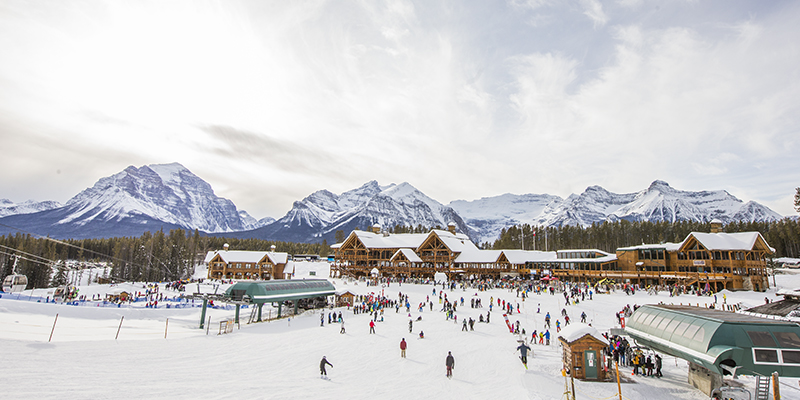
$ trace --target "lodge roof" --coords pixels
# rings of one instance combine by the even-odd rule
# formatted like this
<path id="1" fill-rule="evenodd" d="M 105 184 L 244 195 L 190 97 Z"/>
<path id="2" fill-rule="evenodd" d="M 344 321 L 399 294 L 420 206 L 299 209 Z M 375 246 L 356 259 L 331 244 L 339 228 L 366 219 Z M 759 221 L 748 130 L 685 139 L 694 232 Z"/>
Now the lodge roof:
<path id="1" fill-rule="evenodd" d="M 682 244 L 681 247 L 692 237 L 693 237 L 708 250 L 718 250 L 722 251 L 733 250 L 754 250 L 754 249 L 759 238 L 772 252 L 776 252 L 774 248 L 768 246 L 766 242 L 759 232 L 716 233 L 691 232 Z"/>
<path id="2" fill-rule="evenodd" d="M 288 259 L 288 253 L 282 252 L 254 251 L 230 250 L 218 250 L 214 251 L 209 251 L 206 257 L 206 262 L 210 262 L 212 260 L 218 255 L 225 263 L 257 263 L 261 261 L 266 257 L 274 264 L 286 264 Z"/>

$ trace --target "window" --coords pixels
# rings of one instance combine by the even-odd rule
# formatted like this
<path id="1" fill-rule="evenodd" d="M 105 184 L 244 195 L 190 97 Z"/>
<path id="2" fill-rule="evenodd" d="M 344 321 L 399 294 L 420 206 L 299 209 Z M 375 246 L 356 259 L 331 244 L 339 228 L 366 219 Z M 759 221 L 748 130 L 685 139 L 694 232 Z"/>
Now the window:
<path id="1" fill-rule="evenodd" d="M 778 357 L 777 350 L 767 349 L 754 349 L 754 358 L 755 362 L 760 363 L 778 363 Z"/>
<path id="2" fill-rule="evenodd" d="M 778 341 L 780 347 L 793 348 L 800 348 L 800 338 L 796 333 L 790 332 L 773 332 Z"/>
<path id="3" fill-rule="evenodd" d="M 782 352 L 783 363 L 794 364 L 800 364 L 800 351 L 786 350 L 782 350 L 781 354 Z"/>
<path id="4" fill-rule="evenodd" d="M 777 347 L 777 346 L 773 338 L 769 332 L 751 331 L 747 331 L 748 334 L 752 341 L 754 346 L 761 347 Z M 777 355 L 776 358 L 777 361 Z"/>

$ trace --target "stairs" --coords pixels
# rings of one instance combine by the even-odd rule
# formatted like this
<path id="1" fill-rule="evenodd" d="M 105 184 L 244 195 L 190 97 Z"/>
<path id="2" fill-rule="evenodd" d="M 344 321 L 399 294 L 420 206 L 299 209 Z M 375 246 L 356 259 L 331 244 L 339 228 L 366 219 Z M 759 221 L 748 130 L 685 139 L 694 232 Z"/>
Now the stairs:
<path id="1" fill-rule="evenodd" d="M 756 389 L 755 400 L 769 400 L 770 382 L 771 378 L 768 376 L 762 376 L 756 375 Z"/>

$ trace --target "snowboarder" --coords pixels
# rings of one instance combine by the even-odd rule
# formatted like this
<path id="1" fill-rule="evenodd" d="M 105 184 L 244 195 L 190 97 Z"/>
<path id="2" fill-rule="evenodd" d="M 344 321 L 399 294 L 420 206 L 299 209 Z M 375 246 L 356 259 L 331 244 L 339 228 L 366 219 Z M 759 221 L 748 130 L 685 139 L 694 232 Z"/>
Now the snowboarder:
<path id="1" fill-rule="evenodd" d="M 521 360 L 526 369 L 528 369 L 527 364 L 527 351 L 531 351 L 530 347 L 525 344 L 524 342 L 520 342 L 520 344 L 517 348 L 517 350 L 519 350 L 521 354 Z"/>
<path id="2" fill-rule="evenodd" d="M 400 343 L 401 354 L 401 358 L 406 358 L 406 352 L 407 344 L 404 338 L 403 338 Z"/>
<path id="3" fill-rule="evenodd" d="M 327 365 L 333 366 L 332 364 L 328 362 L 325 356 L 323 356 L 321 361 L 320 362 L 320 370 L 321 376 L 327 377 L 326 366 Z"/>
<path id="4" fill-rule="evenodd" d="M 454 368 L 454 358 L 452 355 L 450 351 L 448 351 L 448 355 L 446 358 L 446 375 L 448 378 L 452 378 L 452 371 Z"/>

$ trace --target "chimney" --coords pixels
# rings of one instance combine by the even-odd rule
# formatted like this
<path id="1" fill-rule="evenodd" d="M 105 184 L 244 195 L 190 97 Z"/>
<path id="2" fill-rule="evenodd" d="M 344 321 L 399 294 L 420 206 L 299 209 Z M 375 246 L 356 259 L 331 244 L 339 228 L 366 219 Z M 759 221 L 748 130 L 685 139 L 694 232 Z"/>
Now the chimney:
<path id="1" fill-rule="evenodd" d="M 270 251 L 274 253 L 276 249 L 276 245 L 271 245 L 270 250 L 272 250 Z"/>
<path id="2" fill-rule="evenodd" d="M 456 225 L 454 222 L 450 222 L 448 225 L 448 231 L 454 235 L 456 234 Z"/>
<path id="3" fill-rule="evenodd" d="M 723 223 L 719 220 L 717 219 L 713 219 L 710 223 L 710 233 L 721 233 L 722 231 L 722 227 Z"/>
<path id="4" fill-rule="evenodd" d="M 230 250 L 229 249 L 229 245 L 230 244 L 226 243 L 223 245 L 223 249 L 226 251 Z"/>
<path id="5" fill-rule="evenodd" d="M 372 232 L 376 234 L 380 233 L 381 227 L 381 225 L 379 224 L 374 224 L 372 227 Z"/>

